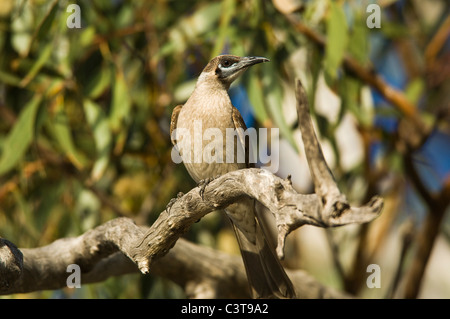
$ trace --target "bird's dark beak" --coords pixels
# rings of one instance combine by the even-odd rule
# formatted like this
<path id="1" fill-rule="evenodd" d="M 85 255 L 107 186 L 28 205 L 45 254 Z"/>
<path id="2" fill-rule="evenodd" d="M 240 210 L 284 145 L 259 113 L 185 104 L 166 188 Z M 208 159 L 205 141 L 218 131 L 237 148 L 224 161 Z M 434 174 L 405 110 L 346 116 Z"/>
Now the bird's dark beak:
<path id="1" fill-rule="evenodd" d="M 270 60 L 264 57 L 244 57 L 237 63 L 236 67 L 240 69 L 249 67 L 256 64 L 265 62 L 269 62 Z"/>
<path id="2" fill-rule="evenodd" d="M 220 73 L 219 78 L 226 82 L 230 84 L 241 74 L 249 67 L 256 64 L 269 61 L 269 59 L 262 57 L 241 57 L 238 61 L 227 67 L 220 67 Z"/>

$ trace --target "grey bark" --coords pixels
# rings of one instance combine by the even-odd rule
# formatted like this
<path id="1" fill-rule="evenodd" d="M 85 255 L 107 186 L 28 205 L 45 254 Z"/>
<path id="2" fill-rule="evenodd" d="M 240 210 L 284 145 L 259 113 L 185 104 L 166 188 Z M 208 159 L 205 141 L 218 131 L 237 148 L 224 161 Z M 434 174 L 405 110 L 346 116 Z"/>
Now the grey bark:
<path id="1" fill-rule="evenodd" d="M 13 243 L 0 238 L 0 294 L 7 294 L 65 287 L 68 275 L 67 266 L 71 264 L 80 265 L 82 284 L 102 281 L 109 277 L 135 272 L 150 273 L 166 277 L 184 287 L 187 296 L 199 298 L 234 298 L 249 297 L 248 286 L 241 258 L 191 243 L 180 238 L 193 223 L 212 211 L 225 208 L 230 204 L 245 196 L 253 198 L 266 207 L 275 217 L 278 234 L 277 253 L 281 259 L 284 255 L 284 246 L 286 235 L 305 224 L 321 227 L 334 227 L 355 223 L 359 224 L 370 222 L 382 212 L 383 200 L 375 196 L 363 207 L 353 207 L 339 190 L 324 157 L 314 132 L 304 89 L 298 80 L 296 90 L 298 116 L 306 153 L 315 187 L 316 194 L 300 194 L 295 191 L 289 178 L 284 180 L 265 170 L 252 168 L 230 172 L 181 196 L 168 208 L 160 214 L 158 219 L 149 227 L 136 226 L 133 221 L 127 218 L 114 219 L 75 238 L 63 238 L 43 247 L 19 250 Z M 341 298 L 347 296 L 322 285 L 301 270 L 288 272 L 299 298 Z"/>

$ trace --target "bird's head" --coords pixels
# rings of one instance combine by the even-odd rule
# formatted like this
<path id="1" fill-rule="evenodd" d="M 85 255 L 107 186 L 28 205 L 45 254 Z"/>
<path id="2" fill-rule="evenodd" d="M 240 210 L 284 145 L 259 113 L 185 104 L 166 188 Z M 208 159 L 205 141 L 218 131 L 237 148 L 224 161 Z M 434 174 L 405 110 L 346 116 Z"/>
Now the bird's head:
<path id="1" fill-rule="evenodd" d="M 203 70 L 198 80 L 198 84 L 208 83 L 209 84 L 217 84 L 228 89 L 232 82 L 238 78 L 246 69 L 253 65 L 264 62 L 271 61 L 264 57 L 240 57 L 232 55 L 221 55 L 212 59 Z"/>

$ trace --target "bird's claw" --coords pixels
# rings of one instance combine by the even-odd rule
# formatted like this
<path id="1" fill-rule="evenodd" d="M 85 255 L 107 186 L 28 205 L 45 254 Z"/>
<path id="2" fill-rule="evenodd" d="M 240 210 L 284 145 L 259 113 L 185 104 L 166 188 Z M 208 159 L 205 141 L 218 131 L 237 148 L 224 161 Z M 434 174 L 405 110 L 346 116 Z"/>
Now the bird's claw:
<path id="1" fill-rule="evenodd" d="M 175 198 L 170 199 L 169 203 L 166 206 L 166 210 L 170 216 L 170 211 L 174 203 L 183 196 L 185 195 L 181 192 L 180 191 L 177 195 L 177 197 Z"/>
<path id="2" fill-rule="evenodd" d="M 204 193 L 207 185 L 211 182 L 210 178 L 206 178 L 199 181 L 198 186 L 200 187 L 199 194 L 201 197 L 203 201 L 204 198 Z"/>
<path id="3" fill-rule="evenodd" d="M 199 181 L 198 186 L 200 187 L 199 194 L 201 197 L 203 201 L 204 199 L 204 193 L 207 185 L 212 182 L 212 181 L 220 176 L 219 174 L 218 176 L 204 179 Z"/>

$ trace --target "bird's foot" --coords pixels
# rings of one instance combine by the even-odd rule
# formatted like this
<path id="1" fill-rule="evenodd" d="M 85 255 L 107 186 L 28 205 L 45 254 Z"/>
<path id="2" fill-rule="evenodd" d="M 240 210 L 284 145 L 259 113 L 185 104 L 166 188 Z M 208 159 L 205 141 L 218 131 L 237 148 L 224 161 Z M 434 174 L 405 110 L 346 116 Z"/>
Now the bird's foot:
<path id="1" fill-rule="evenodd" d="M 198 186 L 200 187 L 199 194 L 201 197 L 203 201 L 204 198 L 204 194 L 206 187 L 213 179 L 211 178 L 207 178 L 199 181 Z"/>
<path id="2" fill-rule="evenodd" d="M 170 211 L 174 203 L 183 196 L 184 196 L 184 193 L 180 192 L 178 193 L 176 198 L 172 198 L 166 206 L 166 210 L 170 216 Z"/>
<path id="3" fill-rule="evenodd" d="M 219 174 L 218 176 L 204 179 L 199 181 L 198 186 L 200 187 L 199 194 L 201 197 L 203 201 L 204 199 L 204 193 L 207 185 L 212 182 L 212 181 L 220 176 Z"/>

